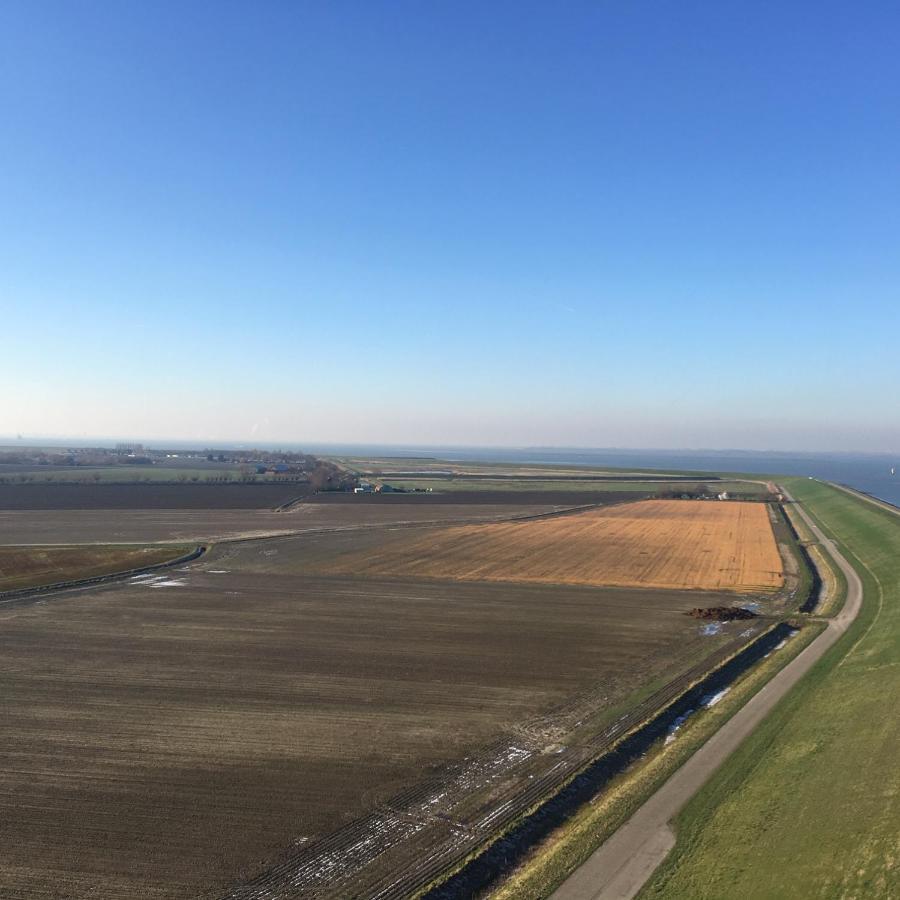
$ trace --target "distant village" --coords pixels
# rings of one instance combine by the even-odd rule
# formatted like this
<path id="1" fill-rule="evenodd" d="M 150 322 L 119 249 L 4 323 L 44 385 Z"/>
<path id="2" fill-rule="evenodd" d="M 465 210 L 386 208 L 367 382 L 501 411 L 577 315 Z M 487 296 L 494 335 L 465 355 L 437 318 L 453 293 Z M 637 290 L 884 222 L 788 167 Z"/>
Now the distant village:
<path id="1" fill-rule="evenodd" d="M 306 482 L 315 490 L 351 491 L 360 484 L 355 475 L 329 461 L 304 453 L 255 449 L 229 450 L 206 448 L 199 450 L 171 450 L 145 447 L 142 443 L 118 443 L 113 447 L 88 447 L 46 448 L 31 447 L 0 449 L 0 482 L 59 481 L 87 482 L 101 480 L 101 469 L 108 475 L 109 469 L 122 469 L 121 480 L 140 480 L 149 466 L 155 469 L 152 480 L 180 482 L 252 482 L 263 480 Z M 167 470 L 171 470 L 171 479 L 166 478 Z M 133 476 L 126 471 L 133 468 Z"/>

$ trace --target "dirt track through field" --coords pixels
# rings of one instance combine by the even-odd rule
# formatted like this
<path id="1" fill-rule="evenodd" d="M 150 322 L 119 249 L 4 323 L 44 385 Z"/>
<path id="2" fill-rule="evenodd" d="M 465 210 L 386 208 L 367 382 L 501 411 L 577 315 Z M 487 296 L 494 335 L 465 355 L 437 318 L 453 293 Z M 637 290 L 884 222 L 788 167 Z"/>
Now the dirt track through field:
<path id="1" fill-rule="evenodd" d="M 400 537 L 387 540 L 365 552 L 340 556 L 322 564 L 322 572 L 341 573 L 360 571 L 379 576 L 408 576 L 464 580 L 524 582 L 757 592 L 778 589 L 783 583 L 782 564 L 764 503 L 663 500 L 648 500 L 590 510 L 566 517 L 518 523 L 498 523 L 455 526 L 411 540 Z"/>

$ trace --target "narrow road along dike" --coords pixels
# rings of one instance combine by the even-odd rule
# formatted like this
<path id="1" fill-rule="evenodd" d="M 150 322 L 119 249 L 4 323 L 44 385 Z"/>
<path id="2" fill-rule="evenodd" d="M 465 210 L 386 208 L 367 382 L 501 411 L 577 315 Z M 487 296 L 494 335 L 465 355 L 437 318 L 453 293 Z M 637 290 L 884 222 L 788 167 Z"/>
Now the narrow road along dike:
<path id="1" fill-rule="evenodd" d="M 777 704 L 847 630 L 860 612 L 862 601 L 862 583 L 855 570 L 812 520 L 798 503 L 794 508 L 847 578 L 847 594 L 843 609 L 833 618 L 828 620 L 827 629 L 781 670 L 676 771 L 654 794 L 551 895 L 553 900 L 629 900 L 635 896 L 675 845 L 675 834 L 669 823 L 724 762 L 753 731 Z M 785 491 L 786 498 L 793 502 L 793 498 Z"/>

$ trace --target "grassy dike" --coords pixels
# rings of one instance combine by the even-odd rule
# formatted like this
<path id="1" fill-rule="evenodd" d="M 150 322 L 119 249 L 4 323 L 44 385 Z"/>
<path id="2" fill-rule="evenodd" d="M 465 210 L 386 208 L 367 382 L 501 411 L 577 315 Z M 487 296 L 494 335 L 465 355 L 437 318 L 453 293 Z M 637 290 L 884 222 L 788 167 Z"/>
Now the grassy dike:
<path id="1" fill-rule="evenodd" d="M 864 580 L 864 604 L 854 625 L 713 777 L 675 821 L 679 843 L 640 895 L 642 899 L 655 898 L 895 897 L 900 895 L 900 721 L 896 711 L 900 694 L 900 517 L 824 484 L 800 479 L 782 479 L 839 547 Z"/>

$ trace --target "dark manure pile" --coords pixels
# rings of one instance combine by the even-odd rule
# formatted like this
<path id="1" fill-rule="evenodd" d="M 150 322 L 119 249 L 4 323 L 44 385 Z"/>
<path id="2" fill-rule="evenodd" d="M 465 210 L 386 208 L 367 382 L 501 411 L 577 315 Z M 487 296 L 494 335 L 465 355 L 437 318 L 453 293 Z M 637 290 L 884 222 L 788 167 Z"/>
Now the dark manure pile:
<path id="1" fill-rule="evenodd" d="M 757 616 L 752 610 L 742 607 L 715 606 L 703 608 L 699 607 L 694 608 L 687 613 L 692 617 L 703 620 L 727 621 L 753 619 Z"/>

